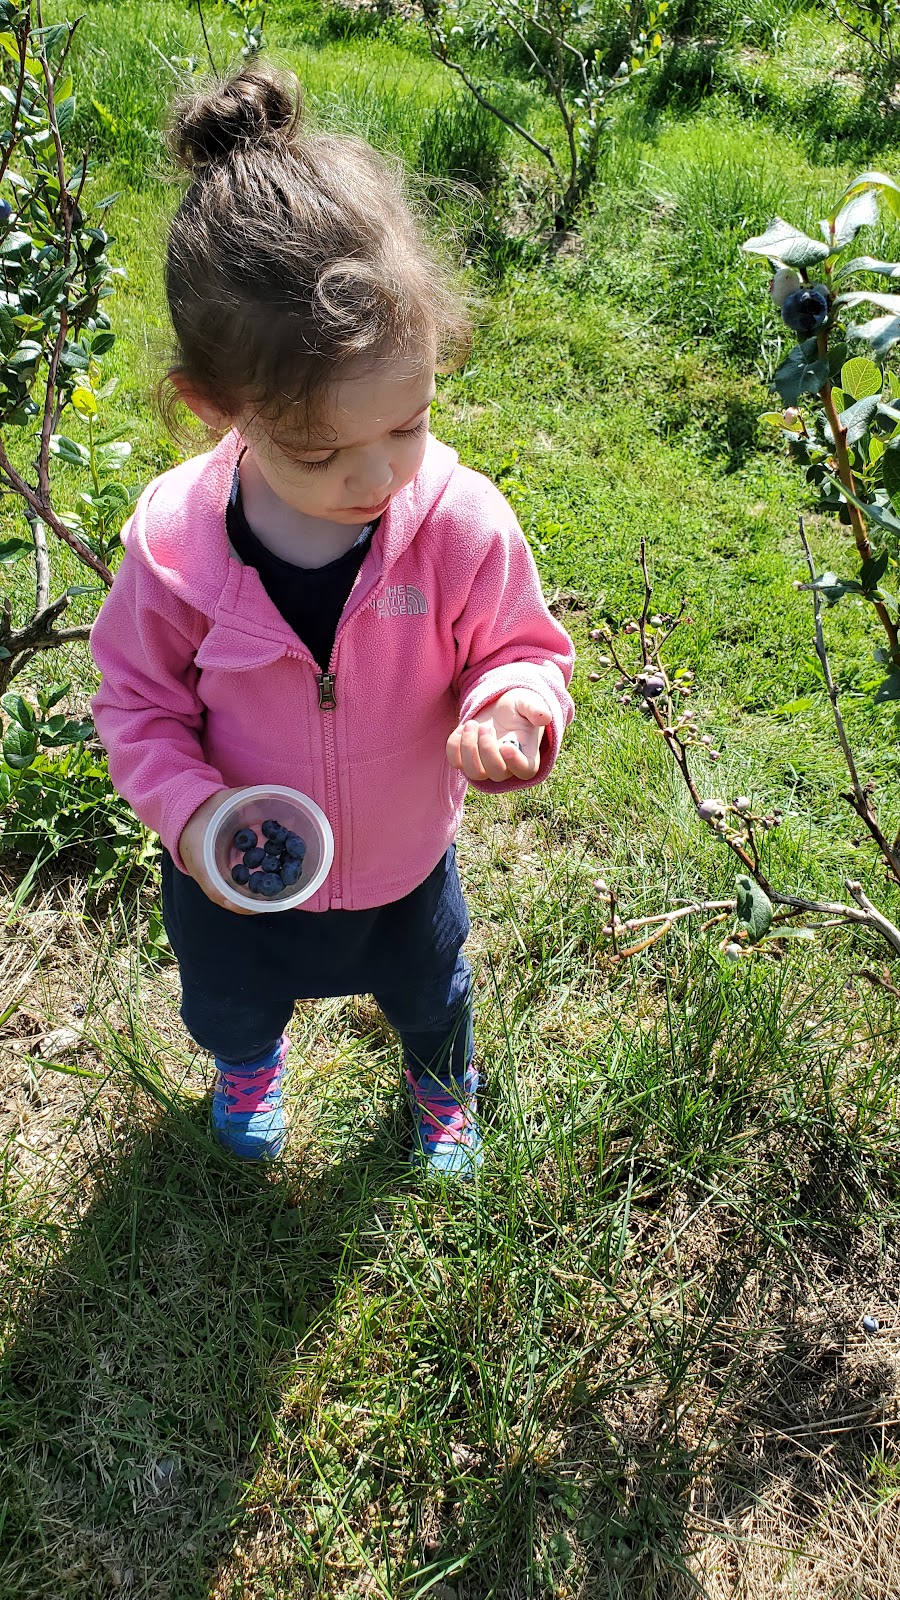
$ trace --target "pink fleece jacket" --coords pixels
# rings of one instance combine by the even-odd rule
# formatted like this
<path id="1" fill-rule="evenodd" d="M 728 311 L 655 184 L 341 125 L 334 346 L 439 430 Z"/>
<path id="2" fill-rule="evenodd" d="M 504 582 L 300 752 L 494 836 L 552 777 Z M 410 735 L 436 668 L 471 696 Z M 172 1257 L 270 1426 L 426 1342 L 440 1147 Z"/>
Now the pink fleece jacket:
<path id="1" fill-rule="evenodd" d="M 467 781 L 446 762 L 445 743 L 458 721 L 472 716 L 509 689 L 534 690 L 552 711 L 535 783 L 548 776 L 573 709 L 567 690 L 573 663 L 572 643 L 544 604 L 533 558 L 510 507 L 489 480 L 459 464 L 455 451 L 431 439 L 420 471 L 382 516 L 339 624 L 328 673 L 323 672 L 266 594 L 257 571 L 238 560 L 226 539 L 225 514 L 241 443 L 231 434 L 210 453 L 181 464 L 150 483 L 123 534 L 126 554 L 92 631 L 92 650 L 103 681 L 92 703 L 99 735 L 107 748 L 112 782 L 185 869 L 177 851 L 181 830 L 197 807 L 221 788 L 266 783 L 289 785 L 310 795 L 326 813 L 336 836 L 333 869 L 305 910 L 364 909 L 399 899 L 423 881 L 457 834 Z M 511 780 L 478 786 L 497 792 L 522 786 Z"/>

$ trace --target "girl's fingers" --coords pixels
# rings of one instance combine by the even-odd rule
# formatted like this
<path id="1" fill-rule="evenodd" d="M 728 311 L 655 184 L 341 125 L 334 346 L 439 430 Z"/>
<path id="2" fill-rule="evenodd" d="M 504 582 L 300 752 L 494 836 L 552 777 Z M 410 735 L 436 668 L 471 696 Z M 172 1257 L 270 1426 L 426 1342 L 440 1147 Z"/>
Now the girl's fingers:
<path id="1" fill-rule="evenodd" d="M 487 731 L 483 724 L 473 720 L 463 724 L 461 737 L 460 750 L 463 773 L 471 781 L 495 780 L 505 774 L 505 766 L 496 749 L 492 752 L 486 735 Z"/>
<path id="2" fill-rule="evenodd" d="M 446 748 L 447 758 L 452 767 L 461 770 L 470 782 L 503 781 L 511 777 L 526 780 L 534 776 L 539 768 L 540 747 L 545 726 L 525 723 L 518 731 L 498 735 L 493 722 L 471 719 L 456 728 L 448 739 Z"/>

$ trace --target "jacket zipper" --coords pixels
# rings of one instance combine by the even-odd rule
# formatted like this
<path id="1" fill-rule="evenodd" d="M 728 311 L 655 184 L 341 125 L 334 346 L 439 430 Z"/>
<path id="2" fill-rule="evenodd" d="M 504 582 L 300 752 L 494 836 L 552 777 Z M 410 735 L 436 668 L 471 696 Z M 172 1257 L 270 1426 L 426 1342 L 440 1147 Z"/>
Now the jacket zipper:
<path id="1" fill-rule="evenodd" d="M 322 713 L 337 710 L 335 660 L 340 636 L 350 619 L 360 608 L 358 604 L 351 613 L 343 618 L 338 628 L 327 670 L 317 672 L 318 708 Z M 328 816 L 336 819 L 338 808 L 338 793 L 336 769 L 334 723 L 328 715 L 324 721 L 323 728 L 326 768 L 326 786 L 328 798 Z M 331 901 L 334 909 L 342 909 L 342 881 L 339 856 L 336 851 L 332 874 L 332 886 Z M 367 595 L 367 601 L 383 586 L 384 573 L 380 582 L 375 583 Z"/>
<path id="2" fill-rule="evenodd" d="M 331 716 L 326 716 L 323 725 L 326 771 L 326 784 L 328 799 L 328 814 L 332 819 L 337 819 L 338 799 L 336 769 L 334 723 Z M 318 705 L 321 712 L 331 712 L 337 708 L 335 689 L 336 673 L 332 670 L 318 672 L 316 678 L 318 689 Z M 336 852 L 333 868 L 331 901 L 334 909 L 342 909 L 342 884 L 339 853 Z"/>

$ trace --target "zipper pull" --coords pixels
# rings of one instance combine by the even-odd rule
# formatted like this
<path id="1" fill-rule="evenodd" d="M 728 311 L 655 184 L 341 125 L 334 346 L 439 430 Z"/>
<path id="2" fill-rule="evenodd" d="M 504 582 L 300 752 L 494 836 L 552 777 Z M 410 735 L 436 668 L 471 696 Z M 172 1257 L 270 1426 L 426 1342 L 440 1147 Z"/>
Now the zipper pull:
<path id="1" fill-rule="evenodd" d="M 318 705 L 320 710 L 330 710 L 336 708 L 337 704 L 335 690 L 336 674 L 328 672 L 322 672 L 317 676 L 318 690 Z"/>

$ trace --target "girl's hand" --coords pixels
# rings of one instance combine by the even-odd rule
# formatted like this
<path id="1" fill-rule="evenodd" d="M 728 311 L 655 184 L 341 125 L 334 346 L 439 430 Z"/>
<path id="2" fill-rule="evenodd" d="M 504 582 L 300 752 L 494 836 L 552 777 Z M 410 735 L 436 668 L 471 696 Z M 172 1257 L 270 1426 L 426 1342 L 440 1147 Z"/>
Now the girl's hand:
<path id="1" fill-rule="evenodd" d="M 527 690 L 513 690 L 505 693 L 479 713 L 456 728 L 447 741 L 447 759 L 452 767 L 462 771 L 470 781 L 503 781 L 509 778 L 530 779 L 537 773 L 544 728 L 552 722 L 551 712 L 541 697 Z"/>
<path id="2" fill-rule="evenodd" d="M 239 793 L 239 789 L 224 789 L 215 793 L 193 813 L 181 833 L 178 846 L 181 857 L 188 872 L 212 902 L 237 915 L 254 915 L 250 908 L 246 910 L 233 905 L 224 898 L 207 875 L 203 862 L 203 845 L 208 822 L 219 807 L 229 796 Z"/>

